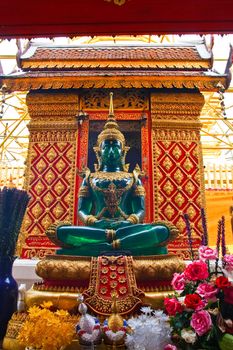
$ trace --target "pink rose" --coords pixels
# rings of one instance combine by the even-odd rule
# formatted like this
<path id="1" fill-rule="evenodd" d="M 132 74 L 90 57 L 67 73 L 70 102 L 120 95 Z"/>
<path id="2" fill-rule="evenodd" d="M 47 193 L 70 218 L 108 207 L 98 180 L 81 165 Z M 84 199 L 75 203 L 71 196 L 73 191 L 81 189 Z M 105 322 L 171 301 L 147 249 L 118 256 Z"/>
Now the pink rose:
<path id="1" fill-rule="evenodd" d="M 209 273 L 208 272 L 208 267 L 205 262 L 199 261 L 194 261 L 185 268 L 184 273 L 185 278 L 186 278 L 191 281 L 201 280 L 204 279 L 208 278 Z"/>
<path id="2" fill-rule="evenodd" d="M 207 260 L 214 259 L 214 261 L 217 257 L 218 256 L 217 251 L 216 249 L 212 249 L 206 246 L 200 246 L 199 249 L 199 258 L 200 260 L 205 262 Z"/>
<path id="3" fill-rule="evenodd" d="M 165 298 L 164 301 L 164 305 L 167 312 L 169 316 L 175 316 L 176 313 L 181 313 L 183 310 L 183 308 L 181 304 L 177 299 L 173 297 L 174 298 Z"/>
<path id="4" fill-rule="evenodd" d="M 233 255 L 225 255 L 223 261 L 224 259 L 224 261 L 226 264 L 225 269 L 228 271 L 233 271 Z"/>
<path id="5" fill-rule="evenodd" d="M 207 301 L 211 300 L 212 301 L 216 301 L 216 295 L 218 291 L 218 290 L 214 285 L 207 283 L 201 283 L 197 288 L 196 292 Z"/>
<path id="6" fill-rule="evenodd" d="M 177 350 L 177 347 L 176 346 L 171 344 L 167 344 L 164 348 L 164 350 Z"/>
<path id="7" fill-rule="evenodd" d="M 174 273 L 173 276 L 173 280 L 172 278 L 171 284 L 174 289 L 174 290 L 179 291 L 183 291 L 185 287 L 185 280 L 184 273 L 178 274 L 180 273 Z"/>
<path id="8" fill-rule="evenodd" d="M 191 326 L 199 336 L 201 336 L 208 332 L 210 329 L 212 325 L 212 321 L 210 315 L 207 311 L 203 310 L 193 313 L 190 324 Z"/>

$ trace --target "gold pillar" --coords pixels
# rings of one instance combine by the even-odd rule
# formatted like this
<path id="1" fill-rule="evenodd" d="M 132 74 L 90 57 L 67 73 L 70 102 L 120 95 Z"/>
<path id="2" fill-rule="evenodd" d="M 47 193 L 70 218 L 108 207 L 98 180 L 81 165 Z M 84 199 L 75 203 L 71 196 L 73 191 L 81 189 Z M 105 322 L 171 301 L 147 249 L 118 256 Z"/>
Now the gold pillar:
<path id="1" fill-rule="evenodd" d="M 189 258 L 188 242 L 186 232 L 186 228 L 183 214 L 187 213 L 190 219 L 192 230 L 192 237 L 194 249 L 198 248 L 202 232 L 200 208 L 204 206 L 204 177 L 202 161 L 202 153 L 200 139 L 200 134 L 201 124 L 199 120 L 200 112 L 204 103 L 204 99 L 201 93 L 192 91 L 193 92 L 167 92 L 151 93 L 151 100 L 152 136 L 152 164 L 153 186 L 154 208 L 154 221 L 161 220 L 168 220 L 175 224 L 180 230 L 180 234 L 176 241 L 172 242 L 169 246 L 169 251 L 177 253 L 183 258 Z"/>
<path id="2" fill-rule="evenodd" d="M 45 235 L 45 231 L 54 221 L 66 221 L 73 222 L 74 210 L 74 200 L 76 156 L 77 123 L 75 117 L 78 111 L 78 98 L 77 94 L 68 92 L 64 93 L 60 92 L 30 92 L 27 96 L 26 100 L 31 120 L 29 126 L 30 133 L 25 186 L 31 197 L 29 205 L 22 229 L 20 243 L 21 256 L 24 258 L 43 257 L 45 254 L 54 252 L 54 247 Z"/>

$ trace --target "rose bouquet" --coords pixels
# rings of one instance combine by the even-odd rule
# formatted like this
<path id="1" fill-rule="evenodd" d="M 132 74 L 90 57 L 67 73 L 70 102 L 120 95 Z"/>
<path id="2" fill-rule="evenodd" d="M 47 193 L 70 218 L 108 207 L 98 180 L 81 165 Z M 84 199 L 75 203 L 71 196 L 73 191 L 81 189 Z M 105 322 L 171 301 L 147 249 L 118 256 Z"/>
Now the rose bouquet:
<path id="1" fill-rule="evenodd" d="M 225 296 L 228 296 L 228 301 L 233 302 L 230 296 L 232 288 L 231 281 L 224 275 L 224 271 L 233 272 L 233 255 L 225 255 L 222 260 L 222 264 L 225 268 L 220 270 L 218 258 L 219 254 L 218 249 L 212 249 L 206 246 L 199 247 L 199 259 L 193 261 L 187 265 L 183 273 L 175 273 L 171 282 L 175 292 L 172 296 L 165 298 L 164 303 L 166 311 L 170 318 L 170 324 L 172 328 L 172 339 L 175 345 L 180 349 L 196 349 L 220 349 L 221 340 L 225 333 L 232 329 L 232 321 L 233 315 L 227 315 L 223 313 L 223 309 L 227 301 Z M 213 265 L 213 258 L 215 263 Z"/>

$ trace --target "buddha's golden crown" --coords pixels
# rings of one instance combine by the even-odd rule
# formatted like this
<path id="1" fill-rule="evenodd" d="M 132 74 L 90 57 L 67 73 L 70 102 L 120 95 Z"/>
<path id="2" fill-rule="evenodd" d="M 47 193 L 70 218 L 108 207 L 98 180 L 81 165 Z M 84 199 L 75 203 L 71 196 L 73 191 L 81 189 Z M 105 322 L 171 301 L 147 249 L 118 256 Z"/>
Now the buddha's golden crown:
<path id="1" fill-rule="evenodd" d="M 107 121 L 104 126 L 104 128 L 102 132 L 98 135 L 97 142 L 97 146 L 100 146 L 103 141 L 106 140 L 116 140 L 121 142 L 123 149 L 125 146 L 125 138 L 124 136 L 119 129 L 119 127 L 117 123 L 114 115 L 113 102 L 113 94 L 111 91 L 110 96 L 110 100 L 109 113 Z"/>

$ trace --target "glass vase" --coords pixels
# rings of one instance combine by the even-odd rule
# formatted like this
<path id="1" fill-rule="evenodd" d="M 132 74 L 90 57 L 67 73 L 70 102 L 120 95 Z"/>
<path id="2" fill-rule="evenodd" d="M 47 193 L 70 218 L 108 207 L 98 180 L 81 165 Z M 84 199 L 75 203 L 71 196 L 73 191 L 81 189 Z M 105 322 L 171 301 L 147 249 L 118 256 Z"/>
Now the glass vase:
<path id="1" fill-rule="evenodd" d="M 17 309 L 18 290 L 18 286 L 15 280 L 12 275 L 12 268 L 15 258 L 11 256 L 0 256 L 0 341 L 4 338 L 7 329 L 7 325 L 10 319 L 13 314 Z"/>

